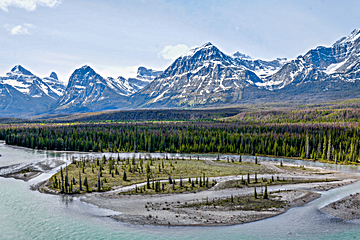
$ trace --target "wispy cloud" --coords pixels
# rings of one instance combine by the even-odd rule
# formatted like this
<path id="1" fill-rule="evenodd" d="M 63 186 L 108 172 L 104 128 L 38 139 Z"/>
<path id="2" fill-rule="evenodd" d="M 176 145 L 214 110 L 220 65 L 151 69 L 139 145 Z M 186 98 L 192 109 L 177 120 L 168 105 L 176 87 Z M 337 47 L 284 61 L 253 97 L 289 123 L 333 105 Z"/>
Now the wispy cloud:
<path id="1" fill-rule="evenodd" d="M 181 55 L 185 53 L 189 50 L 189 47 L 183 44 L 179 44 L 175 46 L 169 45 L 164 47 L 164 48 L 159 54 L 159 56 L 163 57 L 165 59 L 171 59 L 173 60 L 177 58 Z"/>
<path id="2" fill-rule="evenodd" d="M 45 6 L 53 8 L 54 7 L 58 6 L 62 1 L 63 0 L 0 0 L 0 9 L 2 9 L 4 11 L 9 11 L 8 7 L 12 6 L 16 7 L 23 8 L 28 11 L 32 11 L 36 10 L 37 6 Z"/>
<path id="3" fill-rule="evenodd" d="M 15 25 L 5 24 L 4 27 L 11 35 L 29 35 L 31 34 L 29 30 L 30 29 L 36 27 L 33 24 L 25 23 L 21 25 Z"/>

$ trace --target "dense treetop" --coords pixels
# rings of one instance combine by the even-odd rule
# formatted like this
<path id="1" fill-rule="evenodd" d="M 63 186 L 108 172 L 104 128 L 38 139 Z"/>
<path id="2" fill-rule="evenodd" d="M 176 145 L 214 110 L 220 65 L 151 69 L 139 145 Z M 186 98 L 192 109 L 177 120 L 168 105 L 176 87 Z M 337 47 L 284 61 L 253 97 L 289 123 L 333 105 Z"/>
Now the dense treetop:
<path id="1" fill-rule="evenodd" d="M 27 147 L 36 149 L 105 152 L 131 152 L 136 151 L 149 152 L 194 153 L 217 153 L 254 154 L 318 159 L 340 162 L 357 162 L 359 158 L 359 127 L 358 123 L 296 124 L 280 124 L 225 122 L 217 122 L 163 122 L 99 123 L 47 124 L 1 125 L 0 130 L 0 139 L 5 140 L 7 144 Z"/>

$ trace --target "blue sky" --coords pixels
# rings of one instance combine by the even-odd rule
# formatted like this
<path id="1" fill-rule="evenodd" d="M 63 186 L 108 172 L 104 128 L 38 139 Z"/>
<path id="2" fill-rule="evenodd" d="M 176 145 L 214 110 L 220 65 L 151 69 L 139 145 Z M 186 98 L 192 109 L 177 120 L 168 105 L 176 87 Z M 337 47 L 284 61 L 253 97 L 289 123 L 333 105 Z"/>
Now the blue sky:
<path id="1" fill-rule="evenodd" d="M 0 75 L 5 75 L 15 64 L 20 64 L 40 77 L 48 76 L 54 70 L 65 83 L 74 70 L 86 64 L 91 66 L 104 77 L 134 76 L 138 66 L 144 66 L 158 70 L 162 70 L 172 63 L 174 58 L 185 52 L 188 48 L 201 45 L 209 41 L 228 54 L 239 51 L 255 58 L 270 59 L 281 57 L 293 58 L 319 45 L 330 45 L 341 37 L 349 35 L 352 30 L 360 27 L 360 15 L 357 11 L 360 7 L 360 1 L 334 1 L 326 0 L 296 1 L 286 0 L 282 1 L 260 0 L 248 1 L 214 0 L 193 1 L 167 0 L 85 0 L 0 0 Z"/>

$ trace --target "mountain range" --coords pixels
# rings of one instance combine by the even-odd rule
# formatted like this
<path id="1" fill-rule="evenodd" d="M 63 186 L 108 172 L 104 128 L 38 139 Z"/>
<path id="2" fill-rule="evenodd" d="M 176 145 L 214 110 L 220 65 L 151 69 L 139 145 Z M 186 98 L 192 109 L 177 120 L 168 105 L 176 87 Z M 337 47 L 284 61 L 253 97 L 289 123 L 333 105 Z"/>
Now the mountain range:
<path id="1" fill-rule="evenodd" d="M 31 116 L 40 114 L 88 112 L 105 110 L 147 108 L 169 108 L 226 106 L 240 104 L 264 103 L 281 101 L 304 102 L 324 101 L 328 100 L 360 97 L 360 57 L 360 29 L 356 29 L 348 36 L 342 38 L 329 47 L 319 46 L 294 59 L 279 58 L 269 61 L 252 58 L 239 52 L 232 55 L 225 54 L 210 42 L 190 50 L 178 58 L 168 67 L 163 71 L 156 71 L 139 66 L 136 78 L 104 78 L 97 73 L 89 66 L 84 66 L 74 71 L 69 80 L 67 86 L 63 85 L 54 72 L 48 77 L 42 78 L 36 76 L 18 64 L 4 77 L 0 77 L 0 104 L 1 116 Z"/>

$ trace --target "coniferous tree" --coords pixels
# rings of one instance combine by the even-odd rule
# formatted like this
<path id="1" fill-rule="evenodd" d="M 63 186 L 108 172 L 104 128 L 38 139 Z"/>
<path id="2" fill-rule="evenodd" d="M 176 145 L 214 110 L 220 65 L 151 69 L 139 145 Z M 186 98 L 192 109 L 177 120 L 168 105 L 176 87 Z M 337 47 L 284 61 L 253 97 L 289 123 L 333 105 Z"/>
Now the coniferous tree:
<path id="1" fill-rule="evenodd" d="M 85 177 L 84 184 L 86 188 L 86 192 L 89 192 L 89 186 L 88 182 L 87 177 Z"/>
<path id="2" fill-rule="evenodd" d="M 333 160 L 332 159 L 332 150 L 331 139 L 331 135 L 329 134 L 328 146 L 327 159 L 329 161 Z"/>
<path id="3" fill-rule="evenodd" d="M 123 177 L 123 181 L 127 181 L 127 175 L 125 170 L 124 169 Z"/>
<path id="4" fill-rule="evenodd" d="M 98 178 L 97 185 L 98 191 L 99 193 L 101 189 L 100 182 L 100 176 L 98 173 Z"/>
<path id="5" fill-rule="evenodd" d="M 79 170 L 79 190 L 82 191 L 83 191 L 82 187 L 81 174 Z"/>
<path id="6" fill-rule="evenodd" d="M 265 185 L 265 191 L 264 189 L 263 199 L 268 199 L 267 185 Z"/>
<path id="7" fill-rule="evenodd" d="M 148 174 L 147 177 L 147 189 L 148 189 L 152 188 L 150 186 L 150 178 Z"/>
<path id="8" fill-rule="evenodd" d="M 66 164 L 66 169 L 65 184 L 65 193 L 66 193 L 70 192 L 68 190 L 69 185 L 68 176 L 68 169 Z"/>

